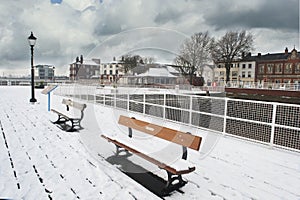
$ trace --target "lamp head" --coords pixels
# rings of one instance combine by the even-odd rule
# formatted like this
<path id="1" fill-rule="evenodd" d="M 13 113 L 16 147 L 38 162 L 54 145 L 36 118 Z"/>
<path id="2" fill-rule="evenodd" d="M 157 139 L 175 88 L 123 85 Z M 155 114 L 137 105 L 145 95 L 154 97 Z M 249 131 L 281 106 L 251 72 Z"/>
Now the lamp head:
<path id="1" fill-rule="evenodd" d="M 29 45 L 33 47 L 35 44 L 37 39 L 33 34 L 33 32 L 31 32 L 31 34 L 28 38 Z"/>

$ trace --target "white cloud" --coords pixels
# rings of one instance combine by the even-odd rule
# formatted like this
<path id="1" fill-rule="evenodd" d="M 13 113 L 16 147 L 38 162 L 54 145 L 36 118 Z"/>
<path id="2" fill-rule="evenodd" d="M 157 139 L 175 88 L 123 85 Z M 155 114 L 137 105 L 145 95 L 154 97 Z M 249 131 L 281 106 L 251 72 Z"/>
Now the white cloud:
<path id="1" fill-rule="evenodd" d="M 266 8 L 268 1 L 264 0 L 244 1 L 233 0 L 229 2 L 220 0 L 205 1 L 191 0 L 150 0 L 116 0 L 112 1 L 106 0 L 101 1 L 97 0 L 63 0 L 61 4 L 55 5 L 48 0 L 4 1 L 0 5 L 0 74 L 7 69 L 23 69 L 29 62 L 29 47 L 26 39 L 32 30 L 38 39 L 35 49 L 35 63 L 55 64 L 57 70 L 65 73 L 67 65 L 82 53 L 85 57 L 96 46 L 103 45 L 103 41 L 113 35 L 136 28 L 151 27 L 165 28 L 182 32 L 189 36 L 197 32 L 209 31 L 212 36 L 218 37 L 222 35 L 228 30 L 236 28 L 245 29 L 255 33 L 256 52 L 275 52 L 286 47 L 293 48 L 294 44 L 299 50 L 299 2 L 295 0 L 274 0 L 270 8 Z M 143 41 L 143 35 L 137 35 L 136 40 L 130 36 L 111 42 L 111 46 L 105 47 L 106 54 L 113 55 L 122 52 L 124 48 L 136 47 L 148 41 L 173 49 L 180 45 L 180 39 L 172 39 L 178 44 L 173 44 L 160 35 L 159 37 L 154 34 L 146 34 Z M 257 18 L 265 16 L 264 19 Z M 278 9 L 283 11 L 278 13 Z M 287 13 L 282 16 L 282 12 Z M 269 22 L 269 18 L 274 21 Z"/>

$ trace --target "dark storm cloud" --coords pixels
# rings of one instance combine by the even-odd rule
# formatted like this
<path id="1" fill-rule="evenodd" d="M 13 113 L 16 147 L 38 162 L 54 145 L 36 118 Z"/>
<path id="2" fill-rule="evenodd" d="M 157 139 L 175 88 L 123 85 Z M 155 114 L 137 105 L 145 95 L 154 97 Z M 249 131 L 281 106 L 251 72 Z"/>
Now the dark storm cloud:
<path id="1" fill-rule="evenodd" d="M 273 0 L 271 1 L 266 1 L 258 5 L 255 9 L 251 8 L 239 7 L 237 8 L 230 4 L 224 2 L 213 8 L 213 11 L 206 15 L 204 17 L 209 25 L 213 25 L 217 30 L 230 27 L 260 28 L 279 29 L 299 30 L 299 0 Z M 215 11 L 219 10 L 219 12 Z"/>

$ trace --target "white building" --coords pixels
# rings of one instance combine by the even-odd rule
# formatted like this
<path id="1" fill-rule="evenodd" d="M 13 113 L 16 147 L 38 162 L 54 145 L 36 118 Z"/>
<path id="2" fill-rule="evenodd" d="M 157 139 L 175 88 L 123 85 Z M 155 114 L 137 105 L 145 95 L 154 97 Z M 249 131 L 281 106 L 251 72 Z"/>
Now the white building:
<path id="1" fill-rule="evenodd" d="M 35 79 L 48 80 L 54 80 L 54 73 L 55 67 L 52 65 L 36 65 L 35 68 Z"/>
<path id="2" fill-rule="evenodd" d="M 121 82 L 124 84 L 135 85 L 174 85 L 182 83 L 186 80 L 178 74 L 180 73 L 173 68 L 173 67 L 165 65 L 155 64 L 147 64 L 145 65 L 139 65 L 130 71 L 127 75 L 123 77 Z"/>
<path id="3" fill-rule="evenodd" d="M 124 74 L 124 65 L 122 61 L 116 61 L 116 60 L 114 57 L 112 62 L 102 63 L 100 65 L 100 74 L 99 72 L 100 77 L 100 81 L 103 83 L 108 83 L 117 82 L 119 78 L 123 76 Z"/>

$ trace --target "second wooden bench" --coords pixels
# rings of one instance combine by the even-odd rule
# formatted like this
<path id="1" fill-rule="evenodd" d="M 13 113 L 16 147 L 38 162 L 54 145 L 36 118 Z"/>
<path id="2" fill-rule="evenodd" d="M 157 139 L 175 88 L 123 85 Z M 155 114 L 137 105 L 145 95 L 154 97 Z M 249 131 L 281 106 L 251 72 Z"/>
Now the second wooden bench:
<path id="1" fill-rule="evenodd" d="M 166 185 L 164 189 L 167 191 L 172 189 L 181 187 L 187 183 L 182 179 L 182 175 L 192 172 L 196 169 L 194 165 L 187 161 L 187 148 L 189 148 L 198 151 L 200 147 L 201 139 L 203 138 L 191 134 L 175 130 L 143 121 L 136 119 L 120 115 L 118 123 L 129 128 L 128 137 L 133 139 L 134 135 L 132 129 L 134 129 L 140 132 L 145 133 L 172 143 L 182 146 L 182 156 L 180 159 L 176 159 L 171 163 L 163 158 L 150 156 L 150 153 L 144 148 L 147 144 L 141 143 L 143 144 L 138 145 L 133 142 L 133 140 L 127 138 L 109 136 L 102 134 L 101 136 L 110 142 L 114 143 L 117 148 L 116 154 L 118 155 L 121 150 L 119 149 L 125 149 L 125 150 L 137 155 L 150 162 L 156 165 L 160 168 L 166 170 L 168 177 Z M 154 150 L 159 147 L 153 145 L 149 147 Z M 176 181 L 176 184 L 172 184 Z"/>

